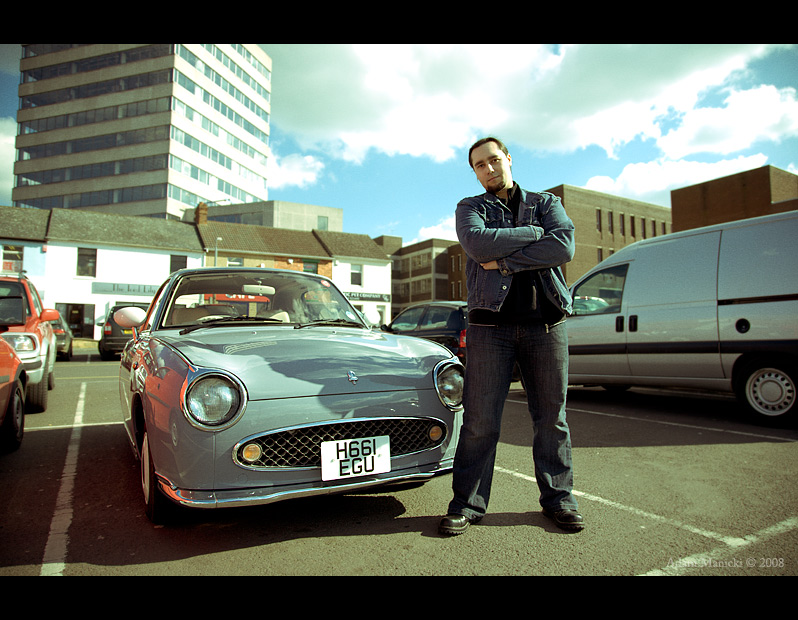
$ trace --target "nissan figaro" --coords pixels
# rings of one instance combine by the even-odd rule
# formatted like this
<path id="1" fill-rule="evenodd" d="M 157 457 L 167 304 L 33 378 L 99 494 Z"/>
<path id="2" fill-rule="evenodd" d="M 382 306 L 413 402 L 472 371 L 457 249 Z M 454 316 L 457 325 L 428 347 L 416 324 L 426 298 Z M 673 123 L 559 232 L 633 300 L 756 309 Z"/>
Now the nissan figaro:
<path id="1" fill-rule="evenodd" d="M 463 366 L 448 349 L 430 341 L 373 330 L 329 278 L 295 271 L 260 268 L 213 268 L 177 270 L 161 285 L 148 310 L 131 307 L 116 311 L 114 321 L 134 333 L 121 355 L 119 383 L 123 423 L 134 452 L 139 460 L 146 515 L 157 524 L 173 519 L 175 504 L 195 508 L 238 507 L 315 495 L 346 492 L 406 481 L 423 480 L 450 472 L 462 419 Z"/>

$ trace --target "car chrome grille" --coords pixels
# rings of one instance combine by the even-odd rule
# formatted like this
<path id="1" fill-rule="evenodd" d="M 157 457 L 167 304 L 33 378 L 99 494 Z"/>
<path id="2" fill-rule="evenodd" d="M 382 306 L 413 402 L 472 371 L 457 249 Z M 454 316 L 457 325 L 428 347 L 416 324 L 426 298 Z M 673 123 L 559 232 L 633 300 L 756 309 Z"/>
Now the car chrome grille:
<path id="1" fill-rule="evenodd" d="M 259 469 L 264 468 L 309 468 L 321 466 L 321 443 L 328 441 L 364 438 L 384 435 L 390 436 L 391 457 L 406 455 L 434 448 L 442 444 L 448 433 L 446 425 L 440 420 L 428 418 L 378 418 L 331 423 L 287 429 L 253 437 L 239 443 L 234 454 L 235 462 L 243 467 Z M 248 462 L 241 457 L 241 450 L 253 443 L 258 443 L 262 451 L 262 456 L 255 462 Z M 430 429 L 436 425 L 442 430 L 441 437 L 435 441 L 430 438 Z"/>

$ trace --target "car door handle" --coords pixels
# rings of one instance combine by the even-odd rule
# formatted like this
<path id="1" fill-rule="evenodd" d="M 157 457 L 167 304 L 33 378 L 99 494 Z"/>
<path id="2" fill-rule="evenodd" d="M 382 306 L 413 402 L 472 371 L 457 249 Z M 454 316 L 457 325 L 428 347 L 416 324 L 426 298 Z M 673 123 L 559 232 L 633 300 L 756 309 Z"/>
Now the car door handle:
<path id="1" fill-rule="evenodd" d="M 636 332 L 638 328 L 638 316 L 636 315 L 631 315 L 629 318 L 629 331 L 632 332 Z"/>
<path id="2" fill-rule="evenodd" d="M 624 318 L 621 314 L 621 316 L 616 317 L 615 327 L 615 331 L 618 332 L 623 332 L 624 330 Z"/>

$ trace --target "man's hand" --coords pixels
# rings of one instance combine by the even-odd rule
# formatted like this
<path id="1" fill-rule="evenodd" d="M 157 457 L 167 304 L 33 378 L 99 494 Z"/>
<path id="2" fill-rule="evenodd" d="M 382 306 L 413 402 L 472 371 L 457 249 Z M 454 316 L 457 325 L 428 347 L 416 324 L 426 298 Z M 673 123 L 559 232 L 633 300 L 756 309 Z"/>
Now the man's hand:
<path id="1" fill-rule="evenodd" d="M 498 270 L 499 266 L 496 260 L 495 260 L 490 261 L 485 263 L 481 263 L 481 266 L 486 270 Z"/>

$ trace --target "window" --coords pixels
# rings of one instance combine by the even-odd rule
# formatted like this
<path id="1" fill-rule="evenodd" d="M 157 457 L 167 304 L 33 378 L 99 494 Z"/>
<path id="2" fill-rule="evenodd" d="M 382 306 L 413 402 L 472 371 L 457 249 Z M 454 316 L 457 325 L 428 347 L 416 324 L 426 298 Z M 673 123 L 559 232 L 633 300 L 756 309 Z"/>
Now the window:
<path id="1" fill-rule="evenodd" d="M 9 272 L 20 272 L 23 268 L 23 246 L 7 245 L 2 245 L 2 270 Z"/>
<path id="2" fill-rule="evenodd" d="M 408 331 L 416 329 L 420 318 L 424 311 L 424 307 L 415 307 L 407 310 L 399 315 L 394 321 L 391 326 L 394 331 Z"/>
<path id="3" fill-rule="evenodd" d="M 423 330 L 430 329 L 444 329 L 448 325 L 450 316 L 453 313 L 451 309 L 446 307 L 439 307 L 432 306 L 428 310 L 423 322 L 419 327 Z"/>
<path id="4" fill-rule="evenodd" d="M 363 282 L 363 265 L 352 264 L 350 274 L 350 285 L 362 286 Z"/>
<path id="5" fill-rule="evenodd" d="M 187 256 L 175 255 L 170 255 L 170 273 L 187 267 Z"/>
<path id="6" fill-rule="evenodd" d="M 612 266 L 595 274 L 577 286 L 574 290 L 573 314 L 576 316 L 617 313 L 621 311 L 622 296 L 628 264 Z"/>
<path id="7" fill-rule="evenodd" d="M 82 248 L 78 248 L 77 267 L 77 275 L 79 276 L 96 277 L 97 249 Z"/>

